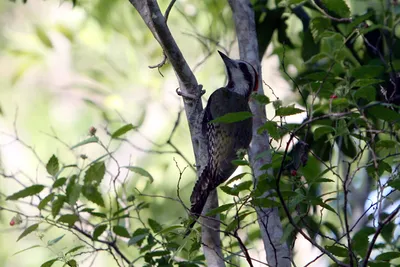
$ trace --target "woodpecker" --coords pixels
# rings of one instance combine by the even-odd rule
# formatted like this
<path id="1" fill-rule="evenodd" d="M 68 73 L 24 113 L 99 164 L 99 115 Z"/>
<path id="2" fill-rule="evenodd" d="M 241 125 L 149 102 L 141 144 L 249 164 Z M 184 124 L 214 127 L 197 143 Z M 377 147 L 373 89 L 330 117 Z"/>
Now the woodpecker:
<path id="1" fill-rule="evenodd" d="M 248 103 L 252 91 L 256 91 L 258 87 L 258 74 L 252 65 L 245 61 L 231 59 L 220 51 L 218 51 L 225 65 L 228 78 L 228 82 L 226 86 L 218 89 L 209 97 L 201 123 L 201 130 L 207 141 L 208 162 L 201 172 L 192 192 L 191 199 L 191 208 L 190 212 L 194 220 L 190 225 L 185 235 L 189 234 L 196 221 L 201 214 L 207 199 L 211 191 L 228 179 L 237 168 L 231 161 L 239 158 L 236 153 L 240 150 L 247 149 L 252 139 L 252 117 L 242 121 L 231 123 L 215 123 L 210 121 L 229 113 L 242 112 L 251 112 Z"/>

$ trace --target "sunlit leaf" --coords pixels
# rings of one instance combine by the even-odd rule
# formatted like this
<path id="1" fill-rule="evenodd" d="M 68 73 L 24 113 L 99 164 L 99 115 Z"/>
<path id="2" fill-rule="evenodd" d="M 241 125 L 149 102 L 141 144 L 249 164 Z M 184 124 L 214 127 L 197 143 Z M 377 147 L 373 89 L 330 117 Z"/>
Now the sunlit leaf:
<path id="1" fill-rule="evenodd" d="M 44 209 L 49 202 L 53 200 L 55 194 L 53 193 L 50 194 L 43 199 L 41 201 L 38 205 L 38 209 L 40 210 Z"/>
<path id="2" fill-rule="evenodd" d="M 114 227 L 113 225 L 113 232 L 117 235 L 123 237 L 129 238 L 131 237 L 128 231 L 125 227 L 119 225 L 115 225 Z"/>
<path id="3" fill-rule="evenodd" d="M 91 165 L 87 171 L 86 171 L 84 179 L 84 184 L 87 185 L 92 185 L 96 187 L 100 184 L 105 174 L 105 163 L 102 161 L 98 162 L 97 162 Z"/>
<path id="4" fill-rule="evenodd" d="M 75 204 L 79 198 L 81 191 L 81 185 L 77 184 L 78 176 L 76 175 L 74 175 L 70 177 L 66 189 L 67 202 L 72 206 L 75 205 Z"/>
<path id="5" fill-rule="evenodd" d="M 94 240 L 97 240 L 100 235 L 107 229 L 107 224 L 103 224 L 98 226 L 94 229 L 93 234 L 93 236 L 92 234 Z"/>
<path id="6" fill-rule="evenodd" d="M 46 165 L 46 169 L 49 174 L 53 176 L 55 176 L 59 170 L 59 165 L 58 158 L 53 154 Z"/>
<path id="7" fill-rule="evenodd" d="M 32 246 L 27 248 L 16 252 L 11 256 L 13 256 L 21 253 L 32 249 L 35 248 L 42 247 L 38 245 L 34 245 Z"/>
<path id="8" fill-rule="evenodd" d="M 81 245 L 79 246 L 77 246 L 71 249 L 67 252 L 64 254 L 67 255 L 73 253 L 83 248 L 85 248 L 85 246 Z"/>
<path id="9" fill-rule="evenodd" d="M 127 168 L 129 170 L 142 176 L 146 177 L 150 179 L 150 183 L 152 183 L 154 180 L 150 173 L 148 172 L 144 169 L 140 167 L 132 166 L 125 166 L 122 168 Z"/>
<path id="10" fill-rule="evenodd" d="M 139 247 L 143 241 L 149 234 L 149 229 L 143 228 L 139 228 L 132 234 L 132 238 L 128 241 L 128 246 L 135 245 L 136 243 Z"/>
<path id="11" fill-rule="evenodd" d="M 75 223 L 75 222 L 79 220 L 79 216 L 75 214 L 67 214 L 60 216 L 60 218 L 56 221 L 68 224 L 69 227 L 72 227 Z"/>
<path id="12" fill-rule="evenodd" d="M 15 193 L 12 195 L 7 197 L 6 200 L 18 200 L 18 199 L 26 197 L 35 195 L 41 192 L 45 187 L 43 185 L 39 185 L 33 185 Z"/>
<path id="13" fill-rule="evenodd" d="M 63 177 L 58 179 L 53 183 L 53 189 L 59 187 L 63 186 L 65 183 L 67 179 L 68 178 Z"/>
<path id="14" fill-rule="evenodd" d="M 289 116 L 301 113 L 305 112 L 304 111 L 304 110 L 296 108 L 295 109 L 294 103 L 293 105 L 285 107 L 281 107 L 276 110 L 275 112 L 275 116 Z"/>
<path id="15" fill-rule="evenodd" d="M 162 230 L 162 225 L 156 221 L 150 218 L 148 219 L 148 223 L 153 232 L 156 233 Z"/>
<path id="16" fill-rule="evenodd" d="M 37 223 L 35 224 L 34 224 L 25 229 L 20 235 L 17 240 L 18 241 L 25 237 L 36 230 L 38 228 L 39 224 Z"/>
<path id="17" fill-rule="evenodd" d="M 65 235 L 65 234 L 62 235 L 54 239 L 48 241 L 47 244 L 49 246 L 51 246 L 59 242 Z"/>
<path id="18" fill-rule="evenodd" d="M 56 201 L 55 199 L 52 203 L 52 214 L 53 218 L 57 216 L 58 215 L 60 211 L 63 206 L 66 199 L 66 196 L 62 195 L 58 195 Z"/>
<path id="19" fill-rule="evenodd" d="M 133 124 L 127 124 L 123 126 L 115 131 L 111 136 L 113 138 L 117 138 L 131 130 L 135 129 L 138 127 L 131 125 Z"/>
<path id="20" fill-rule="evenodd" d="M 51 267 L 54 263 L 58 261 L 58 258 L 57 258 L 50 260 L 42 264 L 40 267 Z"/>
<path id="21" fill-rule="evenodd" d="M 100 206 L 104 207 L 105 205 L 104 201 L 102 196 L 96 187 L 92 185 L 84 185 L 82 188 L 82 194 L 90 201 Z"/>
<path id="22" fill-rule="evenodd" d="M 92 143 L 97 143 L 99 140 L 97 136 L 92 136 L 88 138 L 71 147 L 71 149 L 73 149 L 87 144 Z"/>
<path id="23" fill-rule="evenodd" d="M 78 265 L 76 261 L 77 260 L 72 259 L 70 260 L 66 263 L 66 264 L 71 267 L 77 267 Z"/>

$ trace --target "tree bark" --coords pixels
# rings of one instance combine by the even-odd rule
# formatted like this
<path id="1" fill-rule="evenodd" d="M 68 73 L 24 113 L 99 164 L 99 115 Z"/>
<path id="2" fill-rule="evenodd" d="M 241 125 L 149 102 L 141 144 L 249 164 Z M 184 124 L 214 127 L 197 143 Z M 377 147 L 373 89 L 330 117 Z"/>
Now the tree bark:
<path id="1" fill-rule="evenodd" d="M 201 86 L 199 86 L 194 75 L 182 54 L 171 33 L 166 23 L 166 19 L 161 12 L 156 0 L 129 0 L 138 12 L 152 33 L 154 37 L 160 44 L 167 58 L 171 64 L 178 80 L 181 92 L 186 95 L 197 96 L 194 100 L 184 98 L 184 104 L 186 116 L 188 121 L 198 174 L 207 163 L 207 140 L 202 136 L 199 121 L 202 117 Z M 202 243 L 204 252 L 208 266 L 224 267 L 225 265 L 221 248 L 221 243 L 219 233 L 219 226 L 218 215 L 211 219 L 202 218 Z M 203 214 L 212 209 L 218 207 L 218 196 L 215 189 L 210 195 L 204 209 Z"/>
<path id="2" fill-rule="evenodd" d="M 259 74 L 259 83 L 258 94 L 264 94 L 261 72 L 261 67 L 258 52 L 258 45 L 255 24 L 254 11 L 249 0 L 228 0 L 232 10 L 239 46 L 240 58 L 250 63 L 255 67 Z M 283 235 L 282 226 L 277 208 L 256 208 L 257 215 L 268 263 L 270 266 L 291 267 L 291 259 L 290 252 L 286 243 L 282 243 L 281 239 Z M 254 179 L 254 183 L 257 184 L 257 178 L 265 172 L 259 169 L 260 167 L 272 161 L 269 152 L 267 156 L 257 157 L 261 153 L 269 150 L 269 137 L 268 133 L 258 134 L 256 130 L 266 122 L 266 114 L 265 107 L 259 104 L 255 100 L 250 100 L 250 107 L 253 114 L 253 137 L 252 142 L 248 150 L 249 158 L 253 171 Z M 266 192 L 262 197 L 266 197 L 270 192 Z"/>

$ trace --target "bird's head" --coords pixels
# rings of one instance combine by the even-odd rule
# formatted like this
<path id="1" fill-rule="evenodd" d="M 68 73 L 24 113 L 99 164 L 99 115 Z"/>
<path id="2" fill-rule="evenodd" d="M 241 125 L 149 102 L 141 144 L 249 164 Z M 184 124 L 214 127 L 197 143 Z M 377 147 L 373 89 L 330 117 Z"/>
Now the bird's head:
<path id="1" fill-rule="evenodd" d="M 228 81 L 227 88 L 232 91 L 248 98 L 252 92 L 258 90 L 258 75 L 254 67 L 249 63 L 245 61 L 241 60 L 234 60 L 230 58 L 223 53 L 218 51 L 225 64 L 228 77 Z"/>

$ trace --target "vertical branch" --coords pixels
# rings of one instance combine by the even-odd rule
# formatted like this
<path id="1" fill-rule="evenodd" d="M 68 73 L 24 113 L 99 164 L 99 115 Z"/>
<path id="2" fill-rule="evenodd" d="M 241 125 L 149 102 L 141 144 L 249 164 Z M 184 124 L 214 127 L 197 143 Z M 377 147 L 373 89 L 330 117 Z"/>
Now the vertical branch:
<path id="1" fill-rule="evenodd" d="M 182 54 L 166 23 L 166 19 L 161 12 L 156 0 L 129 0 L 138 12 L 152 33 L 154 37 L 160 44 L 166 57 L 171 64 L 177 77 L 182 95 L 188 95 L 195 96 L 193 100 L 184 100 L 184 105 L 191 135 L 192 143 L 195 156 L 198 175 L 202 170 L 203 166 L 207 164 L 207 144 L 206 139 L 202 136 L 199 121 L 202 117 L 201 88 L 198 84 L 194 75 Z M 215 223 L 217 220 L 203 219 L 202 224 L 202 241 L 204 253 L 209 266 L 221 267 L 225 266 L 223 259 L 219 234 L 219 223 Z M 202 214 L 218 206 L 218 196 L 215 190 L 210 195 Z M 173 1 L 168 8 L 172 7 Z M 165 14 L 169 14 L 169 9 Z"/>
<path id="2" fill-rule="evenodd" d="M 259 59 L 257 38 L 255 25 L 254 12 L 249 0 L 228 0 L 233 12 L 240 53 L 240 58 L 249 62 L 255 67 L 259 74 L 259 85 L 258 94 L 264 94 L 262 86 L 261 67 Z M 264 246 L 267 256 L 268 265 L 282 267 L 291 266 L 290 252 L 286 243 L 281 243 L 281 239 L 283 235 L 282 227 L 277 208 L 256 208 L 259 223 Z M 254 174 L 254 182 L 257 183 L 257 178 L 264 173 L 259 168 L 271 161 L 270 156 L 256 157 L 263 152 L 269 150 L 269 138 L 268 133 L 261 134 L 257 134 L 257 129 L 266 122 L 266 118 L 265 107 L 252 100 L 249 104 L 253 114 L 253 137 L 252 142 L 248 151 L 250 161 Z M 267 192 L 262 198 L 268 196 Z"/>

